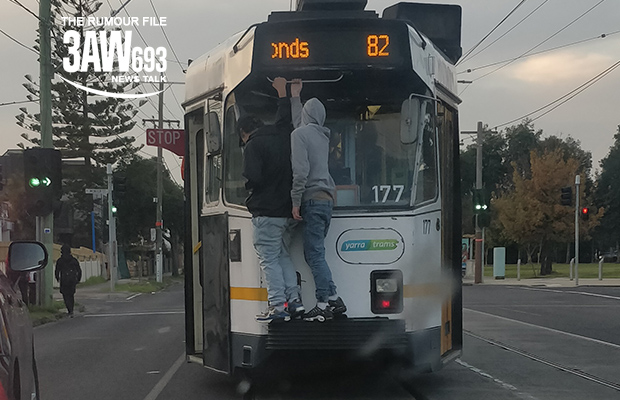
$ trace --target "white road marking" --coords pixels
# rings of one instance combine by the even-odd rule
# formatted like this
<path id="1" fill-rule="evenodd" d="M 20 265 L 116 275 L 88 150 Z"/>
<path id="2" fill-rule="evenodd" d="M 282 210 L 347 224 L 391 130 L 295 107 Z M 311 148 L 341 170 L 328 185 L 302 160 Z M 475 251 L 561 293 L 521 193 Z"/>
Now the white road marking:
<path id="1" fill-rule="evenodd" d="M 475 373 L 476 373 L 486 378 L 491 380 L 505 389 L 515 392 L 517 396 L 523 399 L 532 400 L 536 400 L 536 398 L 529 394 L 519 391 L 519 389 L 512 385 L 504 382 L 497 378 L 495 378 L 491 375 L 482 370 L 467 363 L 460 359 L 456 359 L 455 362 Z"/>
<path id="2" fill-rule="evenodd" d="M 561 334 L 575 338 L 586 340 L 592 342 L 599 344 L 604 345 L 611 347 L 615 349 L 620 349 L 620 345 L 584 336 L 575 334 L 546 327 L 525 322 L 488 313 L 471 309 L 464 308 L 464 310 L 471 312 L 493 317 L 503 320 L 512 322 L 531 327 L 537 328 L 551 332 Z"/>
<path id="3" fill-rule="evenodd" d="M 563 290 L 556 290 L 540 288 L 520 288 L 524 290 L 540 291 L 544 291 L 556 293 L 571 294 L 576 294 L 588 296 L 604 298 L 616 300 L 620 300 L 620 297 L 602 294 L 586 292 L 569 290 L 571 291 Z"/>
<path id="4" fill-rule="evenodd" d="M 131 312 L 127 313 L 105 314 L 87 314 L 83 316 L 87 318 L 90 317 L 92 318 L 95 317 L 116 317 L 139 316 L 163 315 L 170 315 L 185 314 L 185 311 L 156 311 L 152 312 Z"/>
<path id="5" fill-rule="evenodd" d="M 186 359 L 185 353 L 183 353 L 153 388 L 149 394 L 143 400 L 155 400 L 163 390 L 172 378 L 178 369 L 182 366 Z"/>
<path id="6" fill-rule="evenodd" d="M 143 293 L 137 293 L 133 295 L 126 298 L 126 300 L 131 300 L 141 295 Z"/>

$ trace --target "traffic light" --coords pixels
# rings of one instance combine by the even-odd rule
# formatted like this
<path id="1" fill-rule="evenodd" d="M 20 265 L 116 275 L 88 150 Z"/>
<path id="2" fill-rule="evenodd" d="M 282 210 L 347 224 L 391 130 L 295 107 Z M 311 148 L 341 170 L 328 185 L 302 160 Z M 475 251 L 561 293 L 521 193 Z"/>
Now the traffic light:
<path id="1" fill-rule="evenodd" d="M 571 206 L 572 204 L 572 187 L 568 186 L 570 187 L 565 187 L 561 188 L 561 204 L 565 206 Z"/>
<path id="2" fill-rule="evenodd" d="M 127 178 L 124 174 L 118 173 L 113 176 L 113 198 L 115 203 L 119 202 L 125 197 L 126 191 L 126 182 Z"/>
<path id="3" fill-rule="evenodd" d="M 488 209 L 488 203 L 485 194 L 484 189 L 474 189 L 473 194 L 473 214 L 480 214 L 485 213 Z"/>
<path id="4" fill-rule="evenodd" d="M 590 212 L 590 211 L 589 207 L 582 207 L 580 211 L 583 220 L 588 220 Z"/>
<path id="5" fill-rule="evenodd" d="M 31 215 L 40 216 L 44 216 L 50 214 L 54 209 L 54 205 L 59 203 L 60 198 L 62 195 L 62 183 L 61 154 L 59 150 L 48 148 L 31 148 L 25 150 L 23 155 L 26 202 L 26 209 Z"/>

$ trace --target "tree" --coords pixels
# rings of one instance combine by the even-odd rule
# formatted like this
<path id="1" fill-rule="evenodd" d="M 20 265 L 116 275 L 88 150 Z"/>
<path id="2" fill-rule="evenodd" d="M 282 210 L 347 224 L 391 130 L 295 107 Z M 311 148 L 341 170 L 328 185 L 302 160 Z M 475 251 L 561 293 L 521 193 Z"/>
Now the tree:
<path id="1" fill-rule="evenodd" d="M 85 194 L 85 188 L 101 186 L 104 182 L 106 173 L 105 168 L 106 164 L 127 161 L 131 159 L 141 147 L 134 147 L 135 138 L 131 136 L 122 136 L 133 128 L 136 123 L 133 119 L 137 112 L 137 108 L 125 100 L 108 97 L 95 96 L 73 86 L 58 78 L 59 76 L 92 88 L 109 92 L 124 92 L 131 84 L 114 83 L 110 77 L 115 73 L 95 72 L 91 65 L 86 72 L 67 73 L 62 66 L 63 57 L 68 57 L 68 45 L 63 43 L 64 32 L 68 30 L 80 30 L 83 38 L 84 30 L 89 28 L 56 23 L 51 26 L 52 56 L 56 78 L 52 83 L 52 105 L 53 139 L 54 147 L 60 149 L 63 157 L 84 160 L 84 167 L 63 170 L 63 184 L 64 200 L 69 202 L 76 211 L 76 232 L 74 245 L 89 245 L 89 223 L 88 213 L 93 209 L 91 196 Z M 63 16 L 78 17 L 87 17 L 95 14 L 102 4 L 94 0 L 52 0 L 52 18 L 58 20 Z M 22 107 L 20 115 L 16 116 L 18 125 L 32 132 L 40 132 L 40 114 L 30 113 L 26 107 Z M 28 99 L 40 97 L 37 81 L 26 75 L 27 82 L 23 85 L 29 93 Z M 22 137 L 36 145 L 40 144 L 39 137 L 31 137 L 29 133 L 23 133 Z M 39 52 L 39 45 L 33 47 Z"/>
<path id="2" fill-rule="evenodd" d="M 545 151 L 541 156 L 535 151 L 530 151 L 529 171 L 520 171 L 518 166 L 514 165 L 513 179 L 514 183 L 514 190 L 496 200 L 493 205 L 497 210 L 498 218 L 505 232 L 506 236 L 524 248 L 530 261 L 538 249 L 538 259 L 541 264 L 541 274 L 545 275 L 551 272 L 549 264 L 543 262 L 545 258 L 550 260 L 549 246 L 554 243 L 563 243 L 570 242 L 574 229 L 574 208 L 561 205 L 559 199 L 561 188 L 570 185 L 579 169 L 580 163 L 577 159 L 571 158 L 564 160 L 564 151 L 557 149 L 551 152 Z M 599 210 L 586 221 L 580 222 L 580 234 L 583 239 L 587 239 L 589 233 L 597 224 L 604 211 Z M 583 186 L 580 186 L 580 202 L 585 205 L 585 192 Z"/>
<path id="3" fill-rule="evenodd" d="M 605 214 L 602 219 L 597 234 L 599 241 L 605 250 L 615 247 L 616 251 L 620 248 L 620 162 L 620 125 L 614 137 L 615 141 L 611 148 L 609 154 L 600 162 L 601 172 L 598 178 L 595 195 L 598 204 L 604 208 Z"/>
<path id="4" fill-rule="evenodd" d="M 115 172 L 124 174 L 127 178 L 126 183 L 127 194 L 115 205 L 118 209 L 117 216 L 118 220 L 117 229 L 120 242 L 129 247 L 133 244 L 139 244 L 141 240 L 149 237 L 151 228 L 155 227 L 156 205 L 152 199 L 156 197 L 157 177 L 157 162 L 156 158 L 147 159 L 136 157 L 130 162 L 119 166 Z M 184 228 L 183 221 L 183 189 L 171 179 L 169 171 L 163 170 L 163 198 L 162 217 L 164 221 L 164 227 L 170 229 L 174 237 L 182 237 Z"/>

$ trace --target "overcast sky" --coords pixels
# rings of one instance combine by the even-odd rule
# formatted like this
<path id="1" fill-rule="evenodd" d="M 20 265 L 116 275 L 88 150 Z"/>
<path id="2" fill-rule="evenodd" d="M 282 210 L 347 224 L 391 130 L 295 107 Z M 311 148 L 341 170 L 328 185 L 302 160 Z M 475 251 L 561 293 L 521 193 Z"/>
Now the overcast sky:
<path id="1" fill-rule="evenodd" d="M 474 131 L 479 120 L 493 128 L 522 117 L 565 96 L 620 61 L 620 0 L 527 0 L 465 60 L 457 65 L 457 71 L 473 71 L 460 73 L 458 79 L 474 82 L 459 85 L 462 102 L 460 110 L 460 126 L 462 131 Z M 182 62 L 196 58 L 230 36 L 254 23 L 264 21 L 272 10 L 288 11 L 291 0 L 191 0 L 175 1 L 153 0 L 158 16 L 167 18 L 166 33 L 174 51 Z M 534 121 L 535 128 L 543 130 L 545 135 L 570 136 L 580 141 L 583 149 L 592 152 L 594 169 L 607 154 L 620 121 L 620 67 L 569 101 Z M 0 103 L 23 101 L 27 93 L 22 85 L 26 73 L 38 79 L 39 68 L 36 55 L 12 41 L 0 32 Z M 462 5 L 462 47 L 465 54 L 501 22 L 522 1 L 518 0 L 461 0 L 448 3 Z M 0 0 L 0 29 L 28 47 L 34 45 L 38 19 L 10 0 Z M 38 104 L 0 105 L 0 154 L 22 142 L 20 135 L 24 130 L 15 124 L 19 108 L 25 106 L 33 113 L 38 111 Z M 183 120 L 180 104 L 184 97 L 182 85 L 173 85 L 175 97 L 166 91 L 165 119 Z M 169 62 L 175 58 L 159 27 L 139 26 L 139 31 L 151 47 L 167 47 Z M 126 8 L 131 17 L 155 16 L 150 0 L 132 0 Z M 165 149 L 165 158 L 176 179 L 180 182 L 180 159 Z M 118 8 L 125 0 L 103 0 L 103 5 L 97 15 L 108 16 L 112 8 Z M 138 115 L 139 121 L 157 115 L 155 97 L 152 103 L 146 104 Z M 168 80 L 183 81 L 184 76 L 177 64 L 171 61 L 167 71 Z M 381 12 L 397 0 L 369 0 L 367 8 Z M 534 48 L 536 55 L 524 56 L 498 70 L 502 64 L 481 68 L 491 64 L 520 57 Z M 19 0 L 26 7 L 38 15 L 38 2 L 34 0 Z M 141 143 L 146 143 L 142 128 L 132 131 Z M 155 148 L 146 146 L 143 155 L 156 154 Z M 476 53 L 506 33 L 506 35 L 480 53 Z M 530 117 L 535 119 L 550 108 L 546 108 Z M 136 36 L 132 46 L 144 46 Z M 463 136 L 465 144 L 471 143 L 471 138 Z M 425 3 L 444 3 L 429 0 Z"/>

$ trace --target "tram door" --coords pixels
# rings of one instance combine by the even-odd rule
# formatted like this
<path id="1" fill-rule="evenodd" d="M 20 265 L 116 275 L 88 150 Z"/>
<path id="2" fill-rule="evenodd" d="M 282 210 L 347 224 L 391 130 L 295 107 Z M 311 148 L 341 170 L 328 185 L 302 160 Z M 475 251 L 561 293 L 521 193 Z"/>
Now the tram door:
<path id="1" fill-rule="evenodd" d="M 207 112 L 205 116 L 205 154 L 204 165 L 205 193 L 200 222 L 200 239 L 202 243 L 200 259 L 200 267 L 202 271 L 203 323 L 203 359 L 204 365 L 213 369 L 229 373 L 231 368 L 230 345 L 230 289 L 229 264 L 228 212 L 215 211 L 220 203 L 222 174 L 221 133 L 220 123 L 222 110 L 221 101 L 221 95 L 207 100 Z"/>
<path id="2" fill-rule="evenodd" d="M 439 101 L 437 105 L 438 125 L 440 166 L 442 210 L 441 244 L 442 250 L 442 274 L 447 281 L 452 283 L 448 287 L 456 287 L 455 280 L 455 263 L 460 264 L 460 248 L 461 222 L 460 203 L 457 196 L 460 190 L 457 179 L 458 175 L 455 171 L 458 161 L 458 142 L 455 146 L 455 140 L 458 140 L 458 132 L 456 122 L 456 112 Z M 451 290 L 444 298 L 442 305 L 441 350 L 442 355 L 453 349 L 454 336 L 460 328 L 453 312 L 455 304 L 459 304 L 460 291 Z"/>

